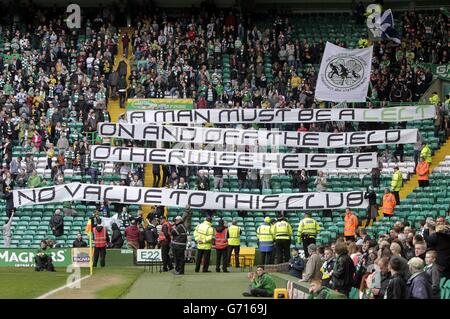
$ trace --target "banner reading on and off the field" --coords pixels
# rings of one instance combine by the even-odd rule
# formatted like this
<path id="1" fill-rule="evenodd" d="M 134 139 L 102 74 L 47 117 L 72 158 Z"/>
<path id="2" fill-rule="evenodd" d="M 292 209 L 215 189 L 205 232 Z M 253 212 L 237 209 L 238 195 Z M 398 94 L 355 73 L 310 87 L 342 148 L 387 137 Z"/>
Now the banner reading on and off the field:
<path id="1" fill-rule="evenodd" d="M 98 145 L 92 146 L 90 154 L 92 161 L 138 163 L 146 163 L 176 165 L 187 166 L 200 166 L 234 168 L 262 169 L 266 168 L 275 169 L 296 170 L 305 169 L 309 170 L 330 169 L 372 168 L 377 167 L 377 153 L 353 153 L 331 154 L 287 153 L 257 153 L 235 152 L 227 152 L 196 150 L 126 147 L 116 147 Z"/>
<path id="2" fill-rule="evenodd" d="M 46 204 L 70 201 L 102 202 L 106 201 L 126 204 L 147 205 L 160 205 L 174 207 L 184 207 L 188 205 L 194 209 L 262 211 L 307 210 L 338 209 L 347 208 L 364 208 L 368 207 L 368 202 L 364 197 L 364 191 L 341 192 L 343 193 L 329 192 L 289 193 L 269 195 L 235 193 L 153 188 L 106 185 L 72 183 L 68 184 L 31 189 L 13 190 L 13 198 L 15 207 L 30 205 Z"/>
<path id="3" fill-rule="evenodd" d="M 329 101 L 340 102 L 344 101 L 351 102 L 365 102 L 370 80 L 372 60 L 373 46 L 361 49 L 346 49 L 333 44 L 329 42 L 327 42 L 320 66 L 315 93 L 315 98 L 325 101 Z"/>
<path id="4" fill-rule="evenodd" d="M 161 110 L 127 111 L 127 117 L 129 123 L 196 123 L 201 124 L 205 123 L 224 124 L 249 123 L 300 123 L 323 122 L 333 121 L 338 122 L 346 121 L 353 122 L 395 122 L 410 121 L 434 118 L 435 114 L 435 107 L 432 105 L 421 105 L 417 106 L 389 107 L 388 108 L 370 109 L 333 108 L 329 109 L 290 109 L 286 108 L 278 109 L 244 109 L 240 108 L 232 109 L 205 109 L 183 110 Z"/>
<path id="5" fill-rule="evenodd" d="M 157 141 L 191 143 L 229 145 L 246 145 L 324 148 L 356 147 L 389 144 L 396 144 L 417 143 L 418 129 L 399 129 L 333 133 L 317 132 L 273 131 L 261 130 L 248 130 L 196 127 L 174 126 L 166 126 L 147 123 L 138 123 L 134 124 L 124 123 L 115 123 L 103 122 L 98 124 L 98 132 L 101 137 L 106 138 L 116 138 L 136 140 Z"/>

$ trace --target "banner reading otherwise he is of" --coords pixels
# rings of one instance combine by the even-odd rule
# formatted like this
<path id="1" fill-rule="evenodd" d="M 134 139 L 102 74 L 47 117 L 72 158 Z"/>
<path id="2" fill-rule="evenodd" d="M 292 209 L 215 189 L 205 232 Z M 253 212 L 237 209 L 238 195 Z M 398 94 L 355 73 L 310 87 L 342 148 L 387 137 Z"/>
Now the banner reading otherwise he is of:
<path id="1" fill-rule="evenodd" d="M 365 102 L 369 85 L 370 79 L 372 55 L 373 51 L 373 46 L 362 49 L 348 49 L 342 48 L 331 43 L 327 42 L 321 63 L 316 88 L 315 97 L 320 100 L 338 102 L 346 101 L 349 102 Z"/>

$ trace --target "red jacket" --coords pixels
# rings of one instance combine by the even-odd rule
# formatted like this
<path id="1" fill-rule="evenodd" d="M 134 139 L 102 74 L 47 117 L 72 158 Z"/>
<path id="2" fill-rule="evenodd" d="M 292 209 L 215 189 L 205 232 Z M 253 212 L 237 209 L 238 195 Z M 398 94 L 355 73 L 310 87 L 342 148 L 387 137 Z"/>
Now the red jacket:
<path id="1" fill-rule="evenodd" d="M 139 240 L 139 230 L 137 226 L 135 225 L 129 225 L 125 230 L 125 235 L 128 242 L 137 241 Z"/>

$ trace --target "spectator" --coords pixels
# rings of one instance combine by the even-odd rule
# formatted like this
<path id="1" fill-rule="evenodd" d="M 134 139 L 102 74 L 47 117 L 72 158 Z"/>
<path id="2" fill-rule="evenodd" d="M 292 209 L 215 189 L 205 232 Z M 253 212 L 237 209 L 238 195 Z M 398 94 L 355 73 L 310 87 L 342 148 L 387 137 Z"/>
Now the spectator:
<path id="1" fill-rule="evenodd" d="M 214 188 L 220 190 L 222 187 L 223 189 L 223 171 L 222 167 L 214 167 L 213 171 L 214 181 Z"/>
<path id="2" fill-rule="evenodd" d="M 58 209 L 57 209 L 54 214 L 49 223 L 51 229 L 52 229 L 54 237 L 59 237 L 63 235 L 64 233 L 64 223 L 63 218 L 61 215 L 61 211 Z"/>
<path id="3" fill-rule="evenodd" d="M 28 178 L 27 187 L 30 188 L 37 188 L 41 186 L 42 182 L 42 180 L 40 176 L 38 175 L 36 170 L 35 169 L 32 173 L 32 175 Z"/>
<path id="4" fill-rule="evenodd" d="M 317 192 L 325 192 L 327 189 L 327 179 L 323 171 L 319 171 L 319 175 L 317 176 L 315 182 L 313 183 L 317 186 L 316 187 Z"/>
<path id="5" fill-rule="evenodd" d="M 419 257 L 420 258 L 424 261 L 425 261 L 427 246 L 425 241 L 420 241 L 422 242 L 416 242 L 414 246 L 415 248 L 415 257 Z"/>
<path id="6" fill-rule="evenodd" d="M 434 232 L 430 231 L 430 227 L 426 223 L 424 234 L 424 238 L 429 248 L 436 251 L 437 255 L 436 260 L 436 264 L 441 273 L 441 277 L 450 278 L 450 228 L 448 225 L 440 224 L 436 226 L 436 231 Z"/>
<path id="7" fill-rule="evenodd" d="M 376 260 L 375 265 L 375 272 L 373 273 L 371 286 L 374 299 L 384 299 L 387 288 L 391 277 L 391 273 L 389 270 L 389 258 L 385 257 Z"/>
<path id="8" fill-rule="evenodd" d="M 208 177 L 205 176 L 203 171 L 200 171 L 198 176 L 197 185 L 197 189 L 200 190 L 205 191 L 209 190 L 209 181 Z"/>
<path id="9" fill-rule="evenodd" d="M 399 256 L 395 256 L 390 259 L 389 265 L 389 269 L 391 274 L 391 278 L 386 289 L 385 299 L 406 299 L 406 288 L 407 290 L 406 283 L 404 277 L 400 272 L 403 267 L 402 262 L 398 257 Z"/>
<path id="10" fill-rule="evenodd" d="M 116 223 L 112 223 L 111 226 L 112 233 L 110 247 L 108 248 L 122 248 L 124 242 L 121 231 Z"/>
<path id="11" fill-rule="evenodd" d="M 11 224 L 13 220 L 14 214 L 13 212 L 12 214 L 5 222 L 2 229 L 3 237 L 4 248 L 8 248 L 10 247 L 11 237 Z"/>
<path id="12" fill-rule="evenodd" d="M 190 233 L 192 226 L 192 213 L 191 209 L 189 205 L 187 205 L 184 210 L 182 217 L 183 222 L 188 233 Z"/>
<path id="13" fill-rule="evenodd" d="M 424 266 L 425 264 L 423 260 L 417 257 L 413 257 L 408 263 L 411 276 L 406 283 L 407 287 L 406 298 L 409 299 L 432 299 L 431 279 L 427 272 L 424 271 Z"/>
<path id="14" fill-rule="evenodd" d="M 88 246 L 86 242 L 83 240 L 82 235 L 81 233 L 77 233 L 77 236 L 72 245 L 73 248 L 79 248 L 86 247 Z"/>
<path id="15" fill-rule="evenodd" d="M 343 242 L 340 242 L 335 245 L 336 259 L 332 275 L 332 288 L 343 294 L 348 297 L 351 289 L 353 285 L 353 276 L 355 272 L 355 267 L 352 260 L 348 255 L 347 245 Z"/>
<path id="16" fill-rule="evenodd" d="M 37 252 L 34 259 L 35 261 L 35 271 L 43 271 L 45 270 L 53 272 L 55 271 L 52 260 L 51 256 L 49 256 L 47 249 L 49 248 L 47 244 L 47 241 L 43 240 L 41 240 L 40 247 Z"/>
<path id="17" fill-rule="evenodd" d="M 403 276 L 405 280 L 406 281 L 410 276 L 411 275 L 409 269 L 407 260 L 402 256 L 402 248 L 400 244 L 396 242 L 392 242 L 390 246 L 390 250 L 391 250 L 393 256 L 397 258 L 401 268 L 397 272 Z"/>
<path id="18" fill-rule="evenodd" d="M 247 291 L 243 293 L 243 297 L 272 297 L 276 286 L 275 282 L 269 274 L 265 272 L 264 266 L 258 266 L 256 270 L 256 274 L 252 272 L 247 275 L 251 283 Z"/>
<path id="19" fill-rule="evenodd" d="M 147 244 L 147 248 L 150 249 L 155 249 L 158 243 L 158 232 L 156 227 L 157 223 L 157 219 L 153 217 L 150 221 L 144 234 L 145 240 Z"/>
<path id="20" fill-rule="evenodd" d="M 322 277 L 321 269 L 322 265 L 322 261 L 318 252 L 317 247 L 315 244 L 309 244 L 308 249 L 309 257 L 307 261 L 304 274 L 301 280 L 302 281 L 309 281 L 313 279 L 321 279 Z"/>
<path id="21" fill-rule="evenodd" d="M 436 264 L 435 263 L 437 255 L 436 251 L 432 250 L 430 250 L 426 252 L 425 264 L 426 264 L 424 271 L 428 274 L 431 279 L 431 283 L 432 299 L 440 299 L 440 283 L 441 275 L 439 270 Z"/>
<path id="22" fill-rule="evenodd" d="M 152 164 L 152 171 L 154 180 L 153 183 L 153 187 L 159 187 L 159 185 L 161 178 L 160 172 L 161 168 L 161 165 L 159 164 Z M 163 185 L 164 187 L 164 184 Z"/>
<path id="23" fill-rule="evenodd" d="M 139 230 L 137 226 L 136 227 L 136 222 L 135 220 L 131 220 L 131 224 L 125 229 L 125 235 L 127 242 L 128 248 L 132 249 L 134 254 L 136 254 L 137 249 L 139 249 Z"/>
<path id="24" fill-rule="evenodd" d="M 298 278 L 302 278 L 302 274 L 305 267 L 305 265 L 304 261 L 300 256 L 298 250 L 298 248 L 293 248 L 291 251 L 291 258 L 289 261 L 289 274 L 293 276 Z"/>
<path id="25" fill-rule="evenodd" d="M 343 294 L 334 290 L 330 289 L 329 287 L 323 286 L 321 280 L 319 279 L 312 279 L 310 285 L 308 299 L 347 299 L 347 297 Z"/>
<path id="26" fill-rule="evenodd" d="M 367 209 L 367 214 L 366 225 L 371 225 L 371 223 L 375 221 L 378 215 L 378 210 L 377 197 L 375 192 L 372 186 L 369 186 L 368 191 L 365 193 L 364 198 L 369 200 L 369 205 Z"/>

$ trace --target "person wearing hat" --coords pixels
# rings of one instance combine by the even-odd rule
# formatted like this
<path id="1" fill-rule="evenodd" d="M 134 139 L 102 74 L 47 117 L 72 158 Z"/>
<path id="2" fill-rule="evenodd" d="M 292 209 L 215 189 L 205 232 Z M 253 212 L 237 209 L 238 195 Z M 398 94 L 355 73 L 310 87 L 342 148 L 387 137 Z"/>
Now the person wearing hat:
<path id="1" fill-rule="evenodd" d="M 421 160 L 418 164 L 416 168 L 416 174 L 418 175 L 418 179 L 419 187 L 428 187 L 429 185 L 429 174 L 430 164 L 426 161 L 425 157 L 421 156 Z"/>
<path id="2" fill-rule="evenodd" d="M 398 166 L 397 165 L 394 169 L 394 172 L 392 176 L 391 185 L 391 190 L 395 197 L 397 205 L 400 205 L 400 201 L 399 192 L 401 189 L 403 185 L 403 177 L 401 171 L 400 171 Z"/>
<path id="3" fill-rule="evenodd" d="M 265 217 L 264 223 L 259 226 L 257 230 L 258 245 L 259 247 L 261 258 L 261 264 L 263 265 L 270 264 L 271 259 L 271 255 L 273 250 L 274 237 L 273 228 L 271 225 L 271 221 L 270 217 Z"/>
<path id="4" fill-rule="evenodd" d="M 387 217 L 391 217 L 394 213 L 394 209 L 396 205 L 396 199 L 394 195 L 395 194 L 392 194 L 388 188 L 385 188 L 385 193 L 383 196 L 383 202 L 382 211 L 384 216 Z"/>
<path id="5" fill-rule="evenodd" d="M 277 253 L 277 264 L 288 262 L 290 258 L 290 253 L 291 237 L 293 233 L 292 227 L 286 220 L 282 215 L 274 226 L 274 232 L 275 242 Z"/>
<path id="6" fill-rule="evenodd" d="M 228 239 L 228 247 L 227 264 L 230 265 L 231 257 L 234 250 L 235 263 L 235 267 L 238 268 L 240 267 L 239 259 L 240 245 L 240 237 L 242 233 L 241 227 L 237 226 L 237 220 L 233 218 L 232 223 L 232 224 L 228 229 L 229 238 Z"/>
<path id="7" fill-rule="evenodd" d="M 175 227 L 173 227 L 171 231 L 172 237 L 171 245 L 175 261 L 175 270 L 174 274 L 179 275 L 183 275 L 185 271 L 185 252 L 187 244 L 187 230 L 183 222 L 183 218 L 180 216 L 175 216 Z"/>
<path id="8" fill-rule="evenodd" d="M 367 218 L 366 225 L 368 225 L 373 221 L 375 221 L 378 214 L 378 211 L 377 196 L 372 186 L 369 186 L 367 192 L 365 192 L 364 198 L 369 200 L 369 204 L 367 208 Z"/>
<path id="9" fill-rule="evenodd" d="M 59 237 L 63 235 L 64 231 L 64 223 L 63 218 L 61 215 L 61 210 L 59 209 L 57 209 L 49 222 L 49 225 L 53 232 L 53 234 L 55 237 Z"/>
<path id="10" fill-rule="evenodd" d="M 316 244 L 316 237 L 320 231 L 320 226 L 317 221 L 311 218 L 311 212 L 305 212 L 305 217 L 299 222 L 298 233 L 298 243 L 303 242 L 303 249 L 305 254 L 305 258 L 309 258 L 309 255 L 307 247 L 311 244 Z"/>
<path id="11" fill-rule="evenodd" d="M 210 272 L 208 269 L 209 267 L 213 236 L 214 236 L 214 230 L 211 223 L 212 219 L 212 216 L 207 216 L 203 223 L 199 224 L 195 229 L 194 234 L 195 240 L 197 243 L 197 254 L 195 272 L 199 272 L 201 263 L 204 258 L 203 265 L 203 272 Z"/>

